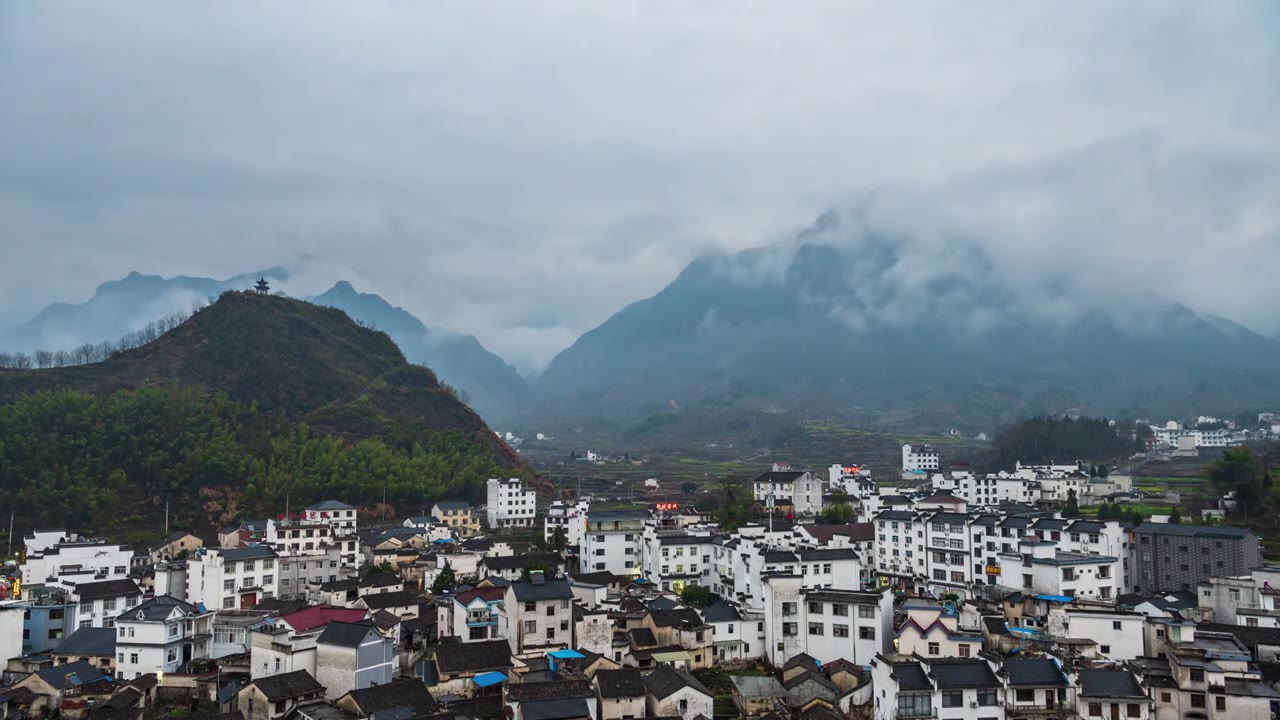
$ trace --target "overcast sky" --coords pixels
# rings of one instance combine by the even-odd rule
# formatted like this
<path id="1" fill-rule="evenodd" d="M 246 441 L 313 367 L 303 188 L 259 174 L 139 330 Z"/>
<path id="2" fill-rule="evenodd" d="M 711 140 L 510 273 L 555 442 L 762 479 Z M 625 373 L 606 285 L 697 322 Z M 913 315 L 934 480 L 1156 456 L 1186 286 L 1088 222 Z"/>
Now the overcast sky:
<path id="1" fill-rule="evenodd" d="M 1271 2 L 1046 3 L 912 2 L 321 2 L 16 1 L 0 3 L 0 320 L 18 321 L 51 301 L 83 301 L 98 283 L 135 271 L 223 277 L 279 264 L 302 271 L 290 294 L 312 294 L 343 278 L 411 310 L 428 324 L 471 333 L 522 369 L 535 368 L 623 305 L 659 291 L 694 257 L 789 239 L 826 208 L 876 204 L 881 221 L 908 232 L 993 236 L 1008 268 L 1089 274 L 1098 290 L 1121 285 L 1163 294 L 1269 332 L 1280 331 L 1280 180 L 1280 13 Z"/>

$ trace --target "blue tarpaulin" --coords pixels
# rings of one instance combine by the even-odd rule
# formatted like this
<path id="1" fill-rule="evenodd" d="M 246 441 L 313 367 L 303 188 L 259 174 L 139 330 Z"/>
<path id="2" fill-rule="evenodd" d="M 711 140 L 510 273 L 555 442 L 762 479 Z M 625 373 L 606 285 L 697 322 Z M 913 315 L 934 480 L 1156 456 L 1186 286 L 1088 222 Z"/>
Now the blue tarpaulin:
<path id="1" fill-rule="evenodd" d="M 1035 596 L 1037 599 L 1051 602 L 1068 603 L 1073 602 L 1074 598 L 1070 596 L 1060 595 L 1055 595 L 1041 594 Z"/>
<path id="2" fill-rule="evenodd" d="M 488 687 L 499 684 L 508 680 L 507 676 L 503 673 L 499 672 L 489 672 L 478 675 L 473 678 L 473 682 L 480 687 Z"/>
<path id="3" fill-rule="evenodd" d="M 569 649 L 563 649 L 550 652 L 549 656 L 560 660 L 573 659 L 585 659 L 584 655 L 575 650 Z"/>

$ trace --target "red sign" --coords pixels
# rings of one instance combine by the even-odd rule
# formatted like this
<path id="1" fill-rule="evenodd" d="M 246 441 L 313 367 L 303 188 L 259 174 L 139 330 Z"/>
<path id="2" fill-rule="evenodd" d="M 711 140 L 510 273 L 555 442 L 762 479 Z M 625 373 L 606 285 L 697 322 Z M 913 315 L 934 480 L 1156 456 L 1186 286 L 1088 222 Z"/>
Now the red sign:
<path id="1" fill-rule="evenodd" d="M 679 509 L 679 503 L 655 503 L 655 509 L 659 511 L 674 511 Z"/>

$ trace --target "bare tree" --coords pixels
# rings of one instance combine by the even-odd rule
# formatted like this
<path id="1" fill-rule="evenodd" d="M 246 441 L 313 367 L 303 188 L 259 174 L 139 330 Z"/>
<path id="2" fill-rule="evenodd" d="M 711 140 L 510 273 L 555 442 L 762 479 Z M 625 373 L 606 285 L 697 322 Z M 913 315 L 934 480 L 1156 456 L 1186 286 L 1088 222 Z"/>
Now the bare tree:
<path id="1" fill-rule="evenodd" d="M 37 367 L 42 369 L 49 368 L 52 363 L 53 353 L 47 350 L 41 349 L 36 349 L 34 352 L 34 360 Z"/>
<path id="2" fill-rule="evenodd" d="M 66 367 L 72 364 L 72 359 L 69 353 L 66 350 L 60 349 L 54 353 L 53 362 L 53 367 Z"/>
<path id="3" fill-rule="evenodd" d="M 19 352 L 14 354 L 12 367 L 16 369 L 31 369 L 33 365 L 32 358 L 24 353 Z"/>
<path id="4" fill-rule="evenodd" d="M 0 352 L 0 369 L 9 369 L 12 368 L 13 358 L 11 354 L 7 352 Z"/>

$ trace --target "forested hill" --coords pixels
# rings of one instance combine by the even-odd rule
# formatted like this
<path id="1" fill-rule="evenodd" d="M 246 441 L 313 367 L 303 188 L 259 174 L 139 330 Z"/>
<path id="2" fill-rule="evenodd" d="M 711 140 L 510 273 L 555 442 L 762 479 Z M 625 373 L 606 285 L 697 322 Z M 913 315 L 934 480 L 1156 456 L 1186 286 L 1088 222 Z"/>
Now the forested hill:
<path id="1" fill-rule="evenodd" d="M 251 515 L 281 512 L 286 492 L 295 505 L 329 497 L 370 505 L 383 498 L 407 510 L 444 497 L 481 498 L 486 478 L 527 474 L 517 455 L 425 367 L 410 365 L 387 335 L 355 324 L 341 311 L 280 297 L 230 291 L 158 340 L 87 366 L 0 372 L 0 500 L 29 524 L 60 524 L 74 529 L 125 530 L 157 517 L 167 499 L 179 522 L 203 529 Z"/>

